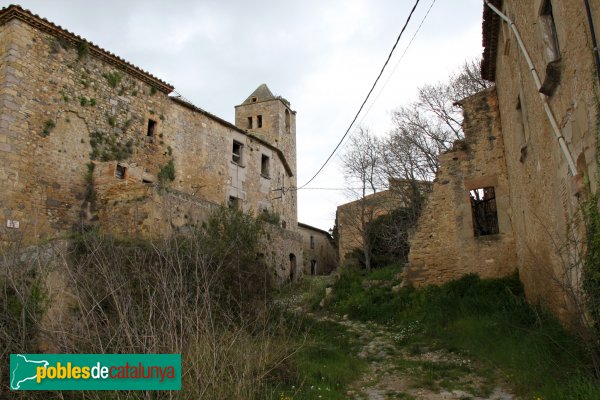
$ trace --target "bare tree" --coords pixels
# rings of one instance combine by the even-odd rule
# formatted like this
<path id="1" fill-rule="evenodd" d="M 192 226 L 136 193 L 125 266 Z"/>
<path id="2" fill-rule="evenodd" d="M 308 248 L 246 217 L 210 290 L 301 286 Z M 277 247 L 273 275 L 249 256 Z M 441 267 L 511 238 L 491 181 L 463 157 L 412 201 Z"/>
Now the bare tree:
<path id="1" fill-rule="evenodd" d="M 357 198 L 357 210 L 351 210 L 350 215 L 342 216 L 344 228 L 352 231 L 352 235 L 358 238 L 364 258 L 367 270 L 371 270 L 371 236 L 369 232 L 370 223 L 376 215 L 380 213 L 376 195 L 379 190 L 386 185 L 385 178 L 381 167 L 383 162 L 379 140 L 365 128 L 360 127 L 351 137 L 346 151 L 342 157 L 342 164 L 348 190 L 352 197 Z"/>
<path id="2" fill-rule="evenodd" d="M 424 85 L 418 91 L 417 99 L 413 102 L 394 111 L 392 117 L 394 128 L 385 142 L 385 165 L 388 175 L 405 180 L 431 180 L 439 166 L 438 155 L 443 152 L 450 150 L 455 142 L 464 138 L 462 127 L 462 109 L 455 103 L 488 87 L 489 83 L 480 77 L 478 61 L 474 60 L 465 62 L 458 72 L 451 75 L 447 81 Z"/>

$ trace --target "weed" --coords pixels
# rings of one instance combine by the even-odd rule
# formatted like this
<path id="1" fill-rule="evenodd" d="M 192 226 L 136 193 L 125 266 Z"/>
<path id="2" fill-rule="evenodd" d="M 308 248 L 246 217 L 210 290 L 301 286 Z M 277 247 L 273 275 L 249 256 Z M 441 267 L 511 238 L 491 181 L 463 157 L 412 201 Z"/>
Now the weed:
<path id="1" fill-rule="evenodd" d="M 78 55 L 77 60 L 79 61 L 85 58 L 89 53 L 89 44 L 87 41 L 83 40 L 79 42 L 77 49 L 77 53 Z"/>
<path id="2" fill-rule="evenodd" d="M 49 136 L 50 132 L 54 129 L 56 125 L 54 121 L 52 120 L 46 120 L 42 131 L 40 135 L 40 136 L 45 137 Z"/>
<path id="3" fill-rule="evenodd" d="M 115 88 L 116 88 L 121 81 L 122 77 L 120 73 L 114 71 L 110 73 L 104 73 L 103 76 L 107 81 L 110 87 Z"/>
<path id="4" fill-rule="evenodd" d="M 80 97 L 80 105 L 84 107 L 88 105 L 89 103 L 88 99 L 85 97 Z"/>
<path id="5" fill-rule="evenodd" d="M 172 159 L 166 165 L 161 168 L 158 174 L 159 181 L 162 183 L 166 183 L 168 181 L 174 181 L 175 177 L 175 167 Z"/>
<path id="6" fill-rule="evenodd" d="M 157 92 L 157 88 L 153 86 L 152 86 L 150 90 L 150 95 L 155 95 Z"/>

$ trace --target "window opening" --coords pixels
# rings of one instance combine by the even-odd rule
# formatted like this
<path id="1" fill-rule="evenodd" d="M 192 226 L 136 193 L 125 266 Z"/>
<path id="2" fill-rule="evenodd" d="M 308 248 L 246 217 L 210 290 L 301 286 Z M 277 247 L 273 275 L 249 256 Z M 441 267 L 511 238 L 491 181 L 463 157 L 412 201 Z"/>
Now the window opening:
<path id="1" fill-rule="evenodd" d="M 239 208 L 239 199 L 233 196 L 230 196 L 228 200 L 228 207 L 232 209 L 238 210 Z"/>
<path id="2" fill-rule="evenodd" d="M 233 141 L 232 152 L 232 161 L 240 165 L 242 164 L 242 155 L 243 145 L 237 141 Z"/>
<path id="3" fill-rule="evenodd" d="M 248 129 L 252 129 L 253 125 L 252 117 L 248 117 L 248 125 L 247 123 Z"/>
<path id="4" fill-rule="evenodd" d="M 261 157 L 261 174 L 262 176 L 267 178 L 269 177 L 270 161 L 269 157 L 263 154 Z"/>
<path id="5" fill-rule="evenodd" d="M 126 167 L 125 167 L 121 165 L 117 164 L 115 171 L 115 175 L 117 179 L 125 179 L 126 173 Z"/>
<path id="6" fill-rule="evenodd" d="M 286 133 L 290 133 L 291 124 L 290 121 L 290 114 L 289 110 L 286 109 L 285 112 L 285 125 Z"/>
<path id="7" fill-rule="evenodd" d="M 257 127 L 260 128 L 262 127 L 262 115 L 258 115 L 257 118 Z"/>
<path id="8" fill-rule="evenodd" d="M 154 137 L 155 135 L 156 125 L 156 121 L 150 119 L 148 120 L 147 135 L 149 137 Z"/>
<path id="9" fill-rule="evenodd" d="M 472 213 L 474 236 L 480 236 L 498 234 L 499 230 L 496 204 L 495 191 L 494 187 L 486 187 L 477 189 L 470 190 L 470 197 Z"/>
<path id="10" fill-rule="evenodd" d="M 315 248 L 315 245 L 314 236 L 311 235 L 310 238 L 310 248 L 313 249 Z"/>

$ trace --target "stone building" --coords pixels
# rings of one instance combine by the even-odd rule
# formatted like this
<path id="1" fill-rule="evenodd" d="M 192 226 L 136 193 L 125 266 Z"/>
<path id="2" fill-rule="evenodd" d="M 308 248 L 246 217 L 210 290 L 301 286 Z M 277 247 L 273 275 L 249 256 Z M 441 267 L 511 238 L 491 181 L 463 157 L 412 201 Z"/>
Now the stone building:
<path id="1" fill-rule="evenodd" d="M 544 303 L 565 321 L 569 317 L 569 300 L 564 289 L 577 281 L 578 272 L 570 269 L 577 254 L 567 244 L 582 231 L 577 222 L 579 202 L 586 199 L 585 182 L 589 182 L 591 193 L 597 192 L 598 170 L 599 65 L 595 64 L 591 26 L 600 27 L 600 3 L 592 1 L 589 21 L 584 1 L 534 0 L 530 1 L 492 0 L 492 4 L 513 21 L 531 61 L 530 65 L 510 25 L 484 4 L 483 33 L 484 52 L 481 72 L 485 79 L 495 82 L 497 87 L 463 100 L 465 141 L 443 156 L 431 199 L 420 220 L 420 225 L 411 244 L 410 265 L 406 271 L 407 281 L 416 285 L 444 282 L 471 271 L 486 276 L 503 276 L 517 268 L 530 301 Z"/>
<path id="2" fill-rule="evenodd" d="M 59 236 L 78 226 L 95 221 L 105 230 L 121 234 L 156 236 L 193 228 L 206 219 L 209 211 L 222 203 L 250 212 L 271 214 L 280 225 L 271 227 L 272 242 L 265 254 L 274 264 L 280 280 L 301 275 L 302 255 L 302 238 L 298 232 L 296 191 L 290 189 L 296 187 L 296 115 L 287 100 L 273 95 L 263 84 L 236 108 L 235 125 L 207 112 L 176 95 L 172 86 L 113 54 L 74 34 L 17 6 L 0 9 L 0 184 L 1 241 L 14 236 L 33 242 Z"/>
<path id="3" fill-rule="evenodd" d="M 330 233 L 306 224 L 298 223 L 299 231 L 303 238 L 303 242 L 304 274 L 317 275 L 323 275 L 331 273 L 337 266 L 337 252 L 334 246 L 332 237 Z"/>

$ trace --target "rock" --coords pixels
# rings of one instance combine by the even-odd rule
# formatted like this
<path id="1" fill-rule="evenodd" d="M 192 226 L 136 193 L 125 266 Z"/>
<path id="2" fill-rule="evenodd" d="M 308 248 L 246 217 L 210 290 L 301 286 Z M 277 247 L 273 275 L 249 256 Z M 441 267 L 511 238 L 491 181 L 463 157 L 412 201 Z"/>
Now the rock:
<path id="1" fill-rule="evenodd" d="M 391 288 L 391 290 L 393 293 L 397 293 L 401 290 L 402 286 L 403 285 L 399 284 L 394 286 Z"/>

